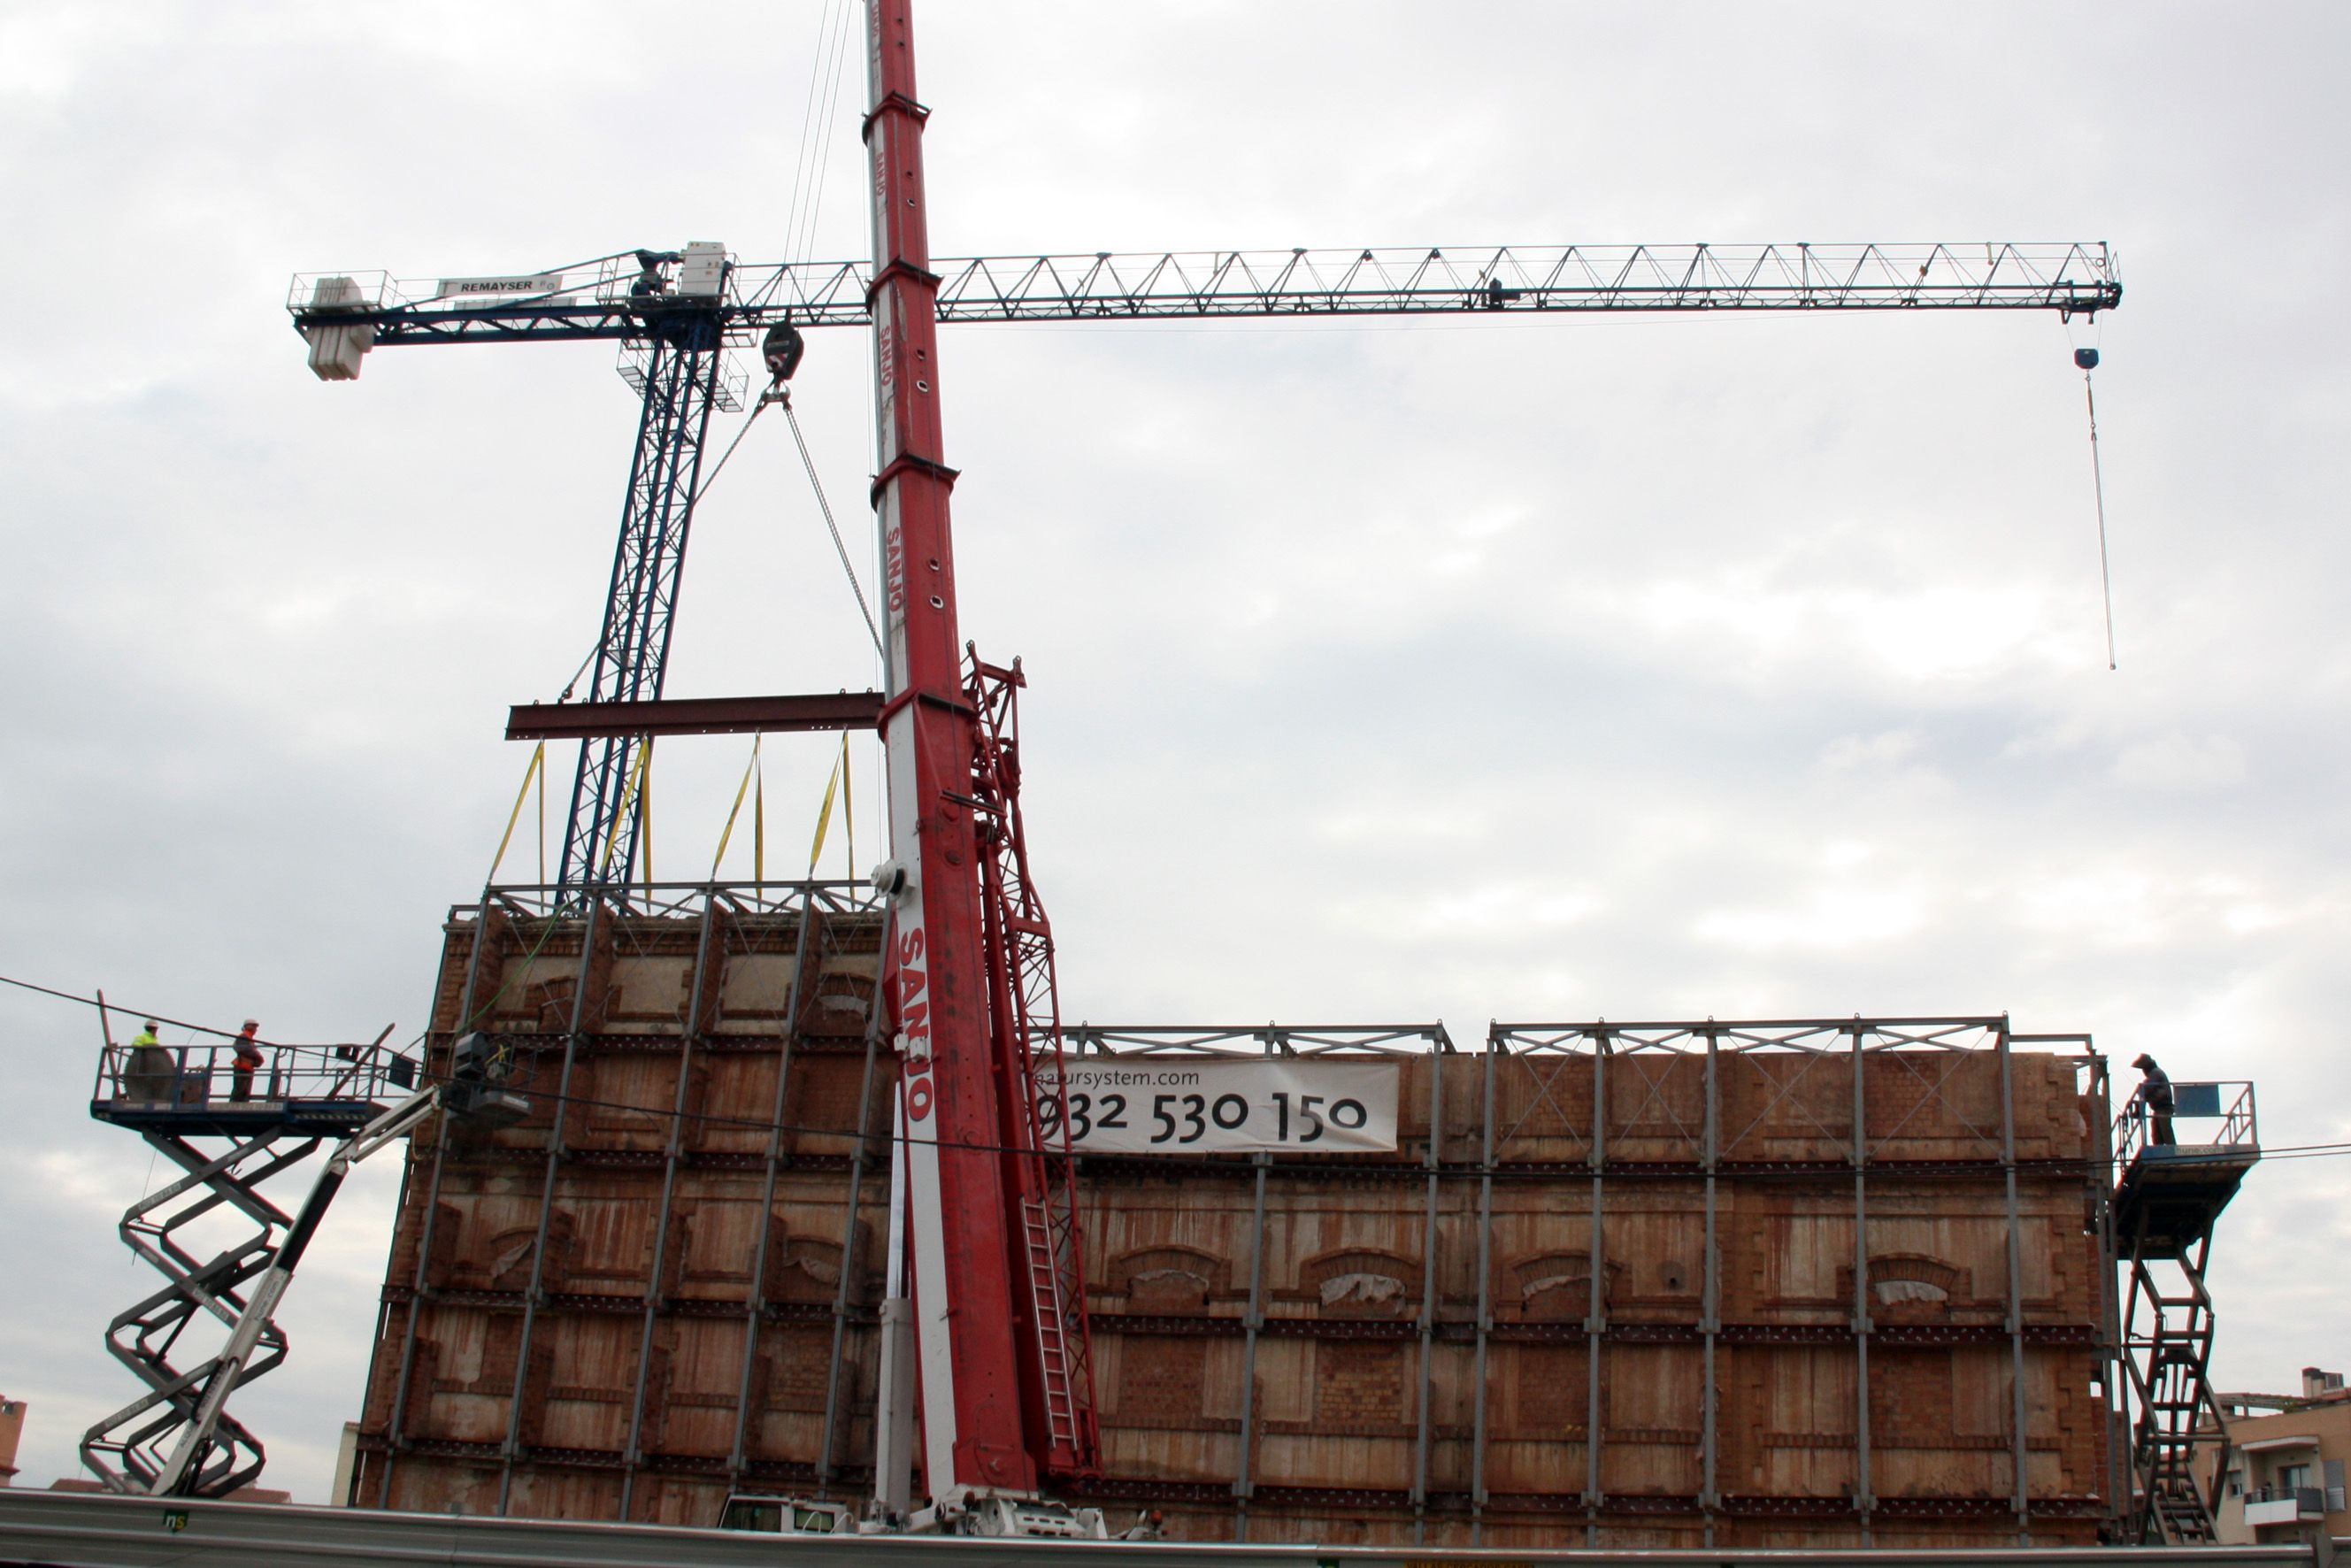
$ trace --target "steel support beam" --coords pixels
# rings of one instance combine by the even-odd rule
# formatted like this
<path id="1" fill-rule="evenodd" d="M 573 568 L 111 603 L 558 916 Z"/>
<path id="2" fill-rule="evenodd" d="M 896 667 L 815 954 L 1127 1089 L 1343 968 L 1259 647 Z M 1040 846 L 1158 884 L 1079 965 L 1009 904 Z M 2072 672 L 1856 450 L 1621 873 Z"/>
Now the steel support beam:
<path id="1" fill-rule="evenodd" d="M 883 699 L 880 692 L 841 692 L 834 694 L 703 698 L 682 698 L 517 705 L 511 707 L 506 736 L 508 740 L 575 739 L 868 729 L 876 728 Z"/>

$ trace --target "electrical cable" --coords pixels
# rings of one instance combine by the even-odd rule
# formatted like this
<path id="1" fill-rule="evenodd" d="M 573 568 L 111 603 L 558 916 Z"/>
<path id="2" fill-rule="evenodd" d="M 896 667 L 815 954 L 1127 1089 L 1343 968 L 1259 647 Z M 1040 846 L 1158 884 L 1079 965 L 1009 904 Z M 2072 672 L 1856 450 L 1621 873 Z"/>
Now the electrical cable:
<path id="1" fill-rule="evenodd" d="M 726 1129 L 870 1140 L 887 1136 L 852 1126 L 830 1126 L 674 1109 L 518 1087 L 514 1092 L 562 1107 L 631 1113 L 657 1123 L 678 1121 Z M 1258 1167 L 1239 1155 L 1119 1154 L 1077 1151 L 1077 1158 L 1094 1161 L 1148 1160 L 1155 1168 L 1191 1168 L 1248 1175 Z M 1276 1161 L 1267 1167 L 1278 1173 L 1423 1179 L 1432 1173 L 1423 1163 L 1314 1165 Z M 1559 1170 L 1492 1167 L 1467 1162 L 1435 1171 L 1439 1179 L 1554 1180 L 1562 1174 Z M 2261 1148 L 2260 1161 L 2351 1156 L 2351 1140 Z M 2109 1159 L 2073 1158 L 2026 1162 L 2033 1171 L 2051 1174 L 2111 1172 L 2118 1162 Z M 1841 1166 L 1837 1170 L 1738 1171 L 1739 1180 L 1775 1179 L 1805 1182 L 1844 1179 L 1850 1170 Z M 923 1140 L 941 1148 L 999 1154 L 1029 1152 L 986 1140 Z M 1984 1170 L 1903 1172 L 1904 1180 L 1985 1180 L 1993 1173 Z M 1 976 L 0 982 L 90 1008 L 99 1005 L 92 998 Z M 2233 1156 L 2170 1155 L 2166 1167 L 2236 1163 Z M 514 982 L 509 979 L 453 1034 L 462 1034 L 485 1017 Z M 524 970 L 554 934 L 558 922 L 549 918 L 538 944 L 511 969 Z M 177 1028 L 233 1038 L 230 1032 L 140 1012 Z M 1694 1179 L 1682 1172 L 1635 1173 L 1619 1173 L 1625 1179 Z M 555 1054 L 559 1047 L 523 1047 L 531 1057 Z M 419 1074 L 420 1084 L 449 1081 L 443 1075 Z M 139 1012 L 109 1001 L 108 1010 Z"/>

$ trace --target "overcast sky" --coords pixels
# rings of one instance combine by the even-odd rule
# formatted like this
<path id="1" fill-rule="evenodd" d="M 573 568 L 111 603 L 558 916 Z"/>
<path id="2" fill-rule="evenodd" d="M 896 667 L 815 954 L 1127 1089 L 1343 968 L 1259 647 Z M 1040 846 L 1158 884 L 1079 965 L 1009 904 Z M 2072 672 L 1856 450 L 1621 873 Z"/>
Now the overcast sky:
<path id="1" fill-rule="evenodd" d="M 941 355 L 965 634 L 1028 665 L 1028 819 L 1070 1017 L 1109 1022 L 1444 1020 L 1468 1045 L 1490 1020 L 2011 1012 L 2020 1030 L 2090 1032 L 2117 1060 L 2152 1050 L 2178 1077 L 2256 1078 L 2272 1148 L 2351 1137 L 2337 1032 L 2351 1002 L 2345 422 L 2346 13 L 2339 5 L 1639 6 L 1383 0 L 924 0 L 917 11 L 935 252 L 1795 240 L 2110 241 L 2127 298 L 2095 329 L 2023 314 L 950 328 Z M 794 240 L 794 169 L 830 1 L 685 5 L 0 0 L 0 632 L 8 761 L 0 770 L 0 974 L 293 1040 L 421 1026 L 446 910 L 479 890 L 528 757 L 499 738 L 506 704 L 555 695 L 595 637 L 636 413 L 607 345 L 380 350 L 355 386 L 315 382 L 282 308 L 296 269 L 498 274 L 711 238 L 749 261 L 865 255 L 854 63 L 832 119 L 809 243 Z M 0 995 L 11 1131 L 0 1142 L 1 1392 L 30 1402 L 24 1483 L 73 1471 L 79 1430 L 136 1391 L 101 1348 L 105 1321 L 151 1288 L 113 1227 L 154 1173 L 137 1138 L 86 1119 L 97 1028 L 88 1009 Z M 687 696 L 867 685 L 874 661 L 786 434 L 763 421 L 698 514 L 668 691 Z M 2216 1248 L 2224 1386 L 2283 1388 L 2305 1363 L 2344 1367 L 2351 1161 L 2279 1161 L 2253 1174 Z M 340 1422 L 357 1414 L 395 1172 L 366 1168 L 292 1293 L 293 1360 L 237 1401 L 298 1498 L 324 1497 Z M 795 394 L 832 499 L 862 535 L 871 445 L 864 334 L 816 334 Z M 748 745 L 725 737 L 662 747 L 656 870 L 704 875 Z M 2069 350 L 2096 343 L 2120 670 L 2107 671 L 2082 384 Z M 768 747 L 771 845 L 806 843 L 827 761 L 819 738 Z M 871 748 L 858 755 L 860 866 L 880 847 Z"/>

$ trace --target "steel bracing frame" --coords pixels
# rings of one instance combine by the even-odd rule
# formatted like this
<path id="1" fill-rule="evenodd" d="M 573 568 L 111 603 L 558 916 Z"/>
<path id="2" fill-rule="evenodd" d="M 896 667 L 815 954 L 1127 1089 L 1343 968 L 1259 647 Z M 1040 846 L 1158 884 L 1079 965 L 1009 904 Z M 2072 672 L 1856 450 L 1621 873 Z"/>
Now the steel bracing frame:
<path id="1" fill-rule="evenodd" d="M 632 1515 L 642 1479 L 674 1468 L 648 1437 L 654 1413 L 651 1376 L 678 1247 L 680 1174 L 697 1163 L 688 1098 L 697 1070 L 719 1052 L 773 1050 L 779 1060 L 771 1099 L 754 1112 L 768 1126 L 758 1168 L 762 1213 L 773 1214 L 784 1173 L 829 1160 L 795 1152 L 806 1134 L 786 1119 L 797 1054 L 809 1046 L 793 1022 L 777 1038 L 713 1033 L 724 966 L 788 927 L 793 963 L 781 1017 L 801 1018 L 805 978 L 843 929 L 880 928 L 886 916 L 862 883 L 664 883 L 583 893 L 559 883 L 497 886 L 452 913 L 452 927 L 471 932 L 455 1018 L 488 1020 L 510 1001 L 517 971 L 559 953 L 568 967 L 558 1028 L 510 1033 L 526 1075 L 546 1085 L 552 1106 L 540 1148 L 453 1144 L 443 1132 L 424 1131 L 432 1155 L 410 1161 L 402 1209 L 422 1213 L 412 1270 L 387 1284 L 375 1356 L 393 1359 L 391 1407 L 381 1430 L 363 1433 L 352 1503 L 392 1507 L 401 1461 L 413 1452 L 483 1464 L 497 1475 L 496 1511 L 507 1512 L 524 1469 L 574 1462 L 621 1474 L 622 1517 Z M 656 1159 L 662 1173 L 645 1283 L 631 1307 L 636 1328 L 624 1443 L 613 1453 L 550 1452 L 539 1442 L 529 1380 L 543 1322 L 550 1313 L 611 1312 L 613 1301 L 549 1286 L 549 1228 L 560 1177 L 572 1157 L 573 1077 L 583 1059 L 607 1050 L 675 1051 L 668 1133 Z M 434 1271 L 444 1185 L 455 1164 L 486 1164 L 510 1170 L 538 1194 L 528 1281 L 520 1291 L 465 1291 L 465 1301 L 521 1315 L 501 1440 L 465 1445 L 409 1435 L 425 1314 L 449 1290 Z M 843 1388 L 841 1344 L 872 1312 L 853 1295 L 862 1192 L 870 1169 L 887 1166 L 886 1139 L 860 1137 L 840 1235 L 841 1278 L 827 1322 L 836 1351 L 828 1376 L 821 1454 L 812 1470 L 782 1470 L 754 1454 L 753 1383 L 765 1333 L 777 1324 L 813 1321 L 807 1308 L 769 1297 L 771 1226 L 761 1226 L 751 1260 L 730 1448 L 724 1461 L 697 1465 L 726 1485 L 811 1485 L 822 1490 L 869 1478 L 863 1466 L 840 1463 L 837 1438 L 855 1391 Z M 694 963 L 673 1024 L 654 1034 L 607 1035 L 599 1017 L 598 977 L 641 941 L 685 923 L 695 931 Z M 872 1133 L 882 1020 L 878 988 L 864 1005 L 861 1032 L 864 1062 L 859 1127 Z M 427 1044 L 438 1061 L 458 1029 L 437 1028 Z"/>
<path id="2" fill-rule="evenodd" d="M 2113 255 L 2103 243 L 2000 243 L 1479 246 L 1006 256 L 936 260 L 938 320 L 949 322 L 1529 312 L 1883 309 L 2029 309 L 2085 314 L 2118 306 L 2122 291 Z M 492 301 L 443 293 L 438 279 L 395 279 L 386 273 L 298 274 L 287 301 L 298 326 L 367 325 L 381 346 L 416 342 L 611 340 L 642 333 L 644 304 L 628 292 L 639 267 L 627 252 L 546 275 L 554 287 L 529 298 Z M 747 347 L 778 322 L 808 327 L 870 325 L 873 267 L 864 261 L 736 267 L 719 318 L 727 341 Z"/>
<path id="3" fill-rule="evenodd" d="M 1845 1524 L 1868 1541 L 1876 1522 L 1944 1519 L 2002 1524 L 2024 1545 L 2044 1523 L 2109 1518 L 2116 1500 L 2034 1494 L 2028 1486 L 2025 1365 L 2034 1352 L 2060 1349 L 2110 1355 L 2109 1337 L 2089 1323 L 2032 1322 L 2023 1294 L 2019 1176 L 2079 1181 L 2086 1203 L 2105 1196 L 2105 1169 L 2018 1156 L 2013 1050 L 2058 1050 L 2101 1092 L 2104 1080 L 2085 1036 L 2014 1033 L 2004 1017 L 1495 1025 L 1489 1037 L 1474 1157 L 1444 1159 L 1437 1138 L 1412 1163 L 1281 1161 L 1283 1182 L 1383 1182 L 1419 1188 L 1423 1283 L 1411 1321 L 1375 1331 L 1419 1346 L 1412 1486 L 1407 1490 L 1330 1493 L 1260 1475 L 1253 1415 L 1240 1410 L 1236 1479 L 1164 1486 L 1124 1481 L 1083 1494 L 1102 1500 L 1230 1501 L 1237 1540 L 1248 1540 L 1252 1508 L 1353 1506 L 1409 1514 L 1416 1541 L 1437 1518 L 1468 1518 L 1475 1542 L 1489 1512 L 1580 1518 L 1587 1545 L 1601 1545 L 1609 1521 L 1671 1516 L 1700 1521 L 1710 1544 L 1719 1521 L 1797 1517 Z M 1688 1496 L 1613 1496 L 1604 1488 L 1597 1444 L 1587 1444 L 1580 1494 L 1493 1494 L 1488 1483 L 1489 1353 L 1497 1343 L 1558 1343 L 1569 1330 L 1587 1360 L 1585 1432 L 1601 1430 L 1604 1360 L 1610 1345 L 1688 1342 L 1702 1347 L 1698 1489 Z M 2005 1495 L 1922 1499 L 1873 1495 L 1867 1358 L 1877 1343 L 1906 1348 L 1963 1346 L 2004 1351 L 2008 1378 Z M 1742 1495 L 1721 1477 L 1720 1358 L 1741 1345 L 1848 1346 L 1855 1363 L 1854 1494 L 1843 1500 Z M 1725 1319 L 1719 1184 L 1778 1177 L 1852 1182 L 1855 1221 L 1849 1315 L 1844 1324 L 1746 1322 Z M 1873 1309 L 1868 1220 L 1876 1184 L 1888 1178 L 1969 1183 L 1995 1191 L 2005 1222 L 2006 1284 L 1999 1322 L 1881 1322 Z M 1590 1294 L 1581 1323 L 1531 1324 L 1498 1321 L 1494 1291 L 1495 1185 L 1530 1168 L 1508 1154 L 1534 1116 L 1557 1113 L 1564 1127 L 1549 1130 L 1590 1186 L 1591 1237 L 1583 1277 Z M 1614 1322 L 1604 1288 L 1610 1199 L 1623 1183 L 1695 1183 L 1703 1186 L 1705 1267 L 1697 1323 Z M 1073 1051 L 1136 1055 L 1451 1051 L 1441 1026 L 1167 1028 L 1078 1025 L 1065 1030 Z M 1254 1386 L 1257 1345 L 1265 1333 L 1270 1159 L 1260 1155 L 1207 1162 L 1251 1183 L 1248 1304 L 1244 1317 L 1098 1317 L 1118 1332 L 1238 1335 L 1243 1340 L 1243 1390 Z M 1440 1491 L 1431 1486 L 1435 1364 L 1444 1353 L 1467 1357 L 1472 1391 L 1468 1490 Z M 1786 1159 L 1759 1142 L 1765 1112 L 1741 1124 L 1726 1121 L 1729 1074 L 1761 1072 L 1771 1104 L 1796 1108 L 1836 1158 Z M 1431 1280 L 1443 1225 L 1473 1226 L 1479 1298 L 1468 1320 L 1440 1314 Z M 1960 1156 L 1925 1162 L 1896 1157 L 1891 1148 L 1929 1104 L 1965 1129 Z M 1946 1092 L 1964 1058 L 1998 1057 L 1999 1108 L 1990 1119 L 1963 1113 Z M 1664 1093 L 1667 1072 L 1688 1058 L 1703 1059 L 1704 1103 L 1693 1111 Z M 1848 1103 L 1834 1114 L 1808 1105 L 1804 1092 L 1832 1067 L 1852 1078 Z M 1589 1119 L 1565 1117 L 1557 1086 L 1588 1072 L 1593 1093 Z M 1646 1147 L 1633 1158 L 1611 1145 L 1607 1127 L 1646 1121 Z M 1442 1074 L 1431 1073 L 1430 1126 L 1444 1126 Z M 1373 1324 L 1324 1324 L 1316 1332 L 1371 1335 Z M 1500 1112 L 1505 1086 L 1522 1108 L 1514 1121 Z M 1088 1170 L 1121 1164 L 1120 1156 L 1082 1156 Z"/>
<path id="4" fill-rule="evenodd" d="M 2001 1507 L 2020 1545 L 2031 1545 L 2035 1515 L 2074 1515 L 2071 1503 L 2032 1497 L 2028 1484 L 2026 1347 L 2052 1342 L 2051 1331 L 2028 1325 L 2024 1312 L 2011 1052 L 2017 1043 L 2088 1049 L 2087 1036 L 2012 1034 L 2006 1018 L 1854 1019 L 1494 1026 L 1489 1040 L 1495 1060 L 1513 1056 L 1541 1082 L 1522 1122 L 1551 1101 L 1545 1060 L 1588 1059 L 1594 1094 L 1584 1162 L 1590 1172 L 1589 1301 L 1584 1321 L 1588 1435 L 1602 1431 L 1604 1348 L 1621 1335 L 1607 1315 L 1604 1253 L 1609 1176 L 1652 1178 L 1682 1170 L 1704 1182 L 1705 1270 L 1698 1335 L 1703 1347 L 1699 1493 L 1692 1500 L 1711 1545 L 1717 1519 L 1752 1511 L 1765 1500 L 1730 1496 L 1720 1484 L 1718 1358 L 1725 1346 L 1773 1337 L 1767 1327 L 1723 1321 L 1719 1182 L 1784 1169 L 1829 1176 L 1831 1166 L 1778 1159 L 1750 1141 L 1773 1108 L 1784 1103 L 1799 1110 L 1851 1174 L 1854 1214 L 1850 1318 L 1842 1336 L 1855 1355 L 1855 1479 L 1849 1508 L 1865 1546 L 1878 1518 L 1911 1511 L 1903 1501 L 1877 1497 L 1873 1485 L 1870 1356 L 1873 1342 L 1938 1343 L 1937 1333 L 1880 1326 L 1872 1309 L 1868 1233 L 1872 1175 L 1922 1175 L 1915 1163 L 1889 1158 L 1885 1150 L 1930 1102 L 1967 1127 L 1978 1148 L 1972 1159 L 1938 1162 L 1935 1176 L 1997 1181 L 2003 1196 L 2007 1253 L 2005 1321 L 1997 1337 L 2009 1352 L 2011 1494 L 2001 1500 L 1951 1500 L 1951 1511 Z M 1624 1161 L 1607 1145 L 1611 1097 L 1635 1096 L 1634 1122 L 1654 1111 L 1687 1145 L 1684 1159 Z M 1799 1064 L 1771 1087 L 1770 1103 L 1742 1127 L 1722 1122 L 1725 1064 L 1764 1052 Z M 1943 1092 L 1962 1057 L 1989 1051 L 1999 1057 L 2000 1111 L 1995 1124 L 1977 1126 Z M 1822 1122 L 1795 1095 L 1806 1076 L 1833 1060 L 1850 1070 L 1848 1119 Z M 1705 1058 L 1705 1100 L 1700 1120 L 1687 1124 L 1663 1093 L 1665 1071 L 1649 1064 L 1700 1054 Z M 1601 1443 L 1587 1440 L 1583 1508 L 1589 1545 L 1597 1547 L 1609 1498 L 1601 1482 Z M 1915 1098 L 1911 1109 L 1890 1125 L 1873 1128 L 1868 1103 L 1873 1078 Z M 1473 1492 L 1482 1514 L 1485 1427 L 1477 1427 Z M 1985 1331 L 1943 1331 L 1945 1343 L 1985 1343 Z"/>

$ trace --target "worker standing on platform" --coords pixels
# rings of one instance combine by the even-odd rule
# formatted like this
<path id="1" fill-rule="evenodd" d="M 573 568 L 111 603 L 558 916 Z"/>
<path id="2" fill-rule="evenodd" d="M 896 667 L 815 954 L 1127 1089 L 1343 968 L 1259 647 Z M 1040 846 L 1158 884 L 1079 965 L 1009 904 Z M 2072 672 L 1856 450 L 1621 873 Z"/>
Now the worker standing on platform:
<path id="1" fill-rule="evenodd" d="M 263 1061 L 261 1050 L 255 1038 L 258 1028 L 257 1020 L 247 1019 L 233 1042 L 235 1054 L 232 1069 L 233 1083 L 230 1100 L 240 1103 L 250 1101 L 254 1072 Z"/>
<path id="2" fill-rule="evenodd" d="M 128 1066 L 121 1078 L 123 1098 L 139 1101 L 160 1102 L 169 1100 L 173 1074 L 171 1053 L 159 1043 L 156 1021 L 150 1019 L 143 1022 L 141 1032 L 132 1039 L 128 1049 Z"/>
<path id="3" fill-rule="evenodd" d="M 2172 1120 L 2176 1103 L 2173 1087 L 2168 1076 L 2149 1054 L 2142 1053 L 2132 1062 L 2144 1075 L 2133 1097 L 2141 1119 L 2151 1119 L 2152 1125 L 2147 1142 L 2152 1146 L 2172 1146 L 2175 1143 Z"/>

